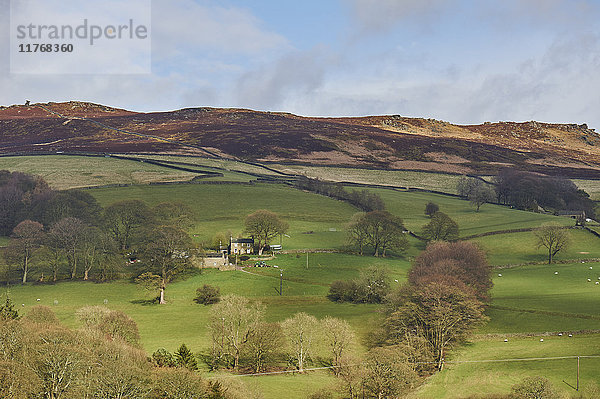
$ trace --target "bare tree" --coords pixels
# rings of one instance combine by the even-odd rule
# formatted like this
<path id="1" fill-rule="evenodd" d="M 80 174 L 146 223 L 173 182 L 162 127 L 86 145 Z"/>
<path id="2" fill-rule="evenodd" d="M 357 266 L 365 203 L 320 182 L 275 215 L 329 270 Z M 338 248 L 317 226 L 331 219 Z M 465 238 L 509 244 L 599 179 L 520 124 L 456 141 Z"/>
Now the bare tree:
<path id="1" fill-rule="evenodd" d="M 483 204 L 492 202 L 497 199 L 497 195 L 494 189 L 490 185 L 483 183 L 478 185 L 469 193 L 468 198 L 471 204 L 476 207 L 476 211 L 479 212 L 480 208 Z"/>
<path id="2" fill-rule="evenodd" d="M 378 210 L 355 216 L 348 227 L 350 241 L 358 245 L 362 254 L 364 246 L 368 245 L 372 247 L 374 251 L 374 256 L 385 256 L 388 249 L 403 251 L 408 247 L 409 243 L 403 233 L 404 227 L 402 219 L 386 211 L 382 211 Z"/>
<path id="3" fill-rule="evenodd" d="M 489 184 L 480 179 L 473 178 L 462 176 L 457 183 L 457 190 L 460 195 L 468 198 L 472 205 L 476 206 L 476 211 L 478 212 L 481 206 L 485 203 L 492 202 L 497 199 L 497 194 L 493 187 Z"/>
<path id="4" fill-rule="evenodd" d="M 369 395 L 368 397 L 377 398 L 394 398 L 402 396 L 413 387 L 418 379 L 418 375 L 411 364 L 408 363 L 407 358 L 401 349 L 393 347 L 377 347 L 370 350 L 367 354 L 365 360 L 363 383 L 365 389 Z"/>
<path id="5" fill-rule="evenodd" d="M 77 274 L 77 266 L 80 247 L 83 240 L 85 231 L 89 227 L 79 219 L 71 217 L 67 217 L 54 224 L 50 231 L 50 234 L 54 242 L 64 251 L 71 270 L 71 279 L 75 278 Z"/>
<path id="6" fill-rule="evenodd" d="M 545 247 L 548 252 L 548 264 L 551 264 L 553 259 L 556 254 L 567 247 L 570 242 L 570 234 L 566 229 L 558 225 L 550 224 L 542 227 L 534 232 L 534 233 L 537 238 L 537 248 Z"/>
<path id="7" fill-rule="evenodd" d="M 435 280 L 428 284 L 416 287 L 412 286 L 403 288 L 397 293 L 390 295 L 390 313 L 385 322 L 385 327 L 391 337 L 396 337 L 404 341 L 411 336 L 423 337 L 430 344 L 439 368 L 442 364 L 445 352 L 452 344 L 462 342 L 470 333 L 487 319 L 484 313 L 484 306 L 476 297 L 474 291 L 457 280 L 448 283 Z"/>
<path id="8" fill-rule="evenodd" d="M 324 343 L 327 347 L 332 357 L 332 366 L 334 366 L 333 373 L 338 375 L 340 367 L 342 366 L 342 359 L 344 359 L 347 351 L 354 340 L 354 334 L 347 321 L 327 316 L 320 322 L 324 337 Z"/>
<path id="9" fill-rule="evenodd" d="M 264 371 L 277 355 L 282 345 L 282 331 L 280 326 L 276 323 L 257 322 L 252 328 L 249 335 L 243 351 L 244 355 L 253 371 L 257 373 Z"/>
<path id="10" fill-rule="evenodd" d="M 234 371 L 238 368 L 241 353 L 250 336 L 252 335 L 257 324 L 263 320 L 264 316 L 264 306 L 257 304 L 251 304 L 246 298 L 233 295 L 227 295 L 222 298 L 220 302 L 214 305 L 212 309 L 209 327 L 211 333 L 213 344 L 213 356 L 220 359 L 229 357 Z"/>
<path id="11" fill-rule="evenodd" d="M 292 352 L 294 358 L 297 363 L 297 367 L 300 372 L 303 372 L 305 364 L 311 353 L 315 336 L 318 328 L 318 321 L 314 316 L 301 312 L 295 314 L 292 318 L 288 318 L 281 323 L 283 331 Z"/>
<path id="12" fill-rule="evenodd" d="M 120 250 L 123 251 L 129 249 L 136 233 L 144 224 L 152 224 L 153 216 L 147 205 L 143 201 L 137 200 L 125 200 L 111 204 L 104 210 L 103 219 L 105 226 L 118 244 Z"/>
<path id="13" fill-rule="evenodd" d="M 18 257 L 18 261 L 22 274 L 22 283 L 26 283 L 31 266 L 31 261 L 35 251 L 41 244 L 43 237 L 43 225 L 37 222 L 29 220 L 26 220 L 19 223 L 13 230 L 13 238 L 10 243 L 8 253 L 12 253 Z"/>
<path id="14" fill-rule="evenodd" d="M 285 233 L 289 227 L 288 223 L 281 220 L 277 214 L 267 210 L 259 210 L 247 216 L 245 220 L 245 232 L 255 239 L 259 251 L 259 255 L 262 255 L 264 248 L 268 245 L 270 241 L 278 235 Z"/>

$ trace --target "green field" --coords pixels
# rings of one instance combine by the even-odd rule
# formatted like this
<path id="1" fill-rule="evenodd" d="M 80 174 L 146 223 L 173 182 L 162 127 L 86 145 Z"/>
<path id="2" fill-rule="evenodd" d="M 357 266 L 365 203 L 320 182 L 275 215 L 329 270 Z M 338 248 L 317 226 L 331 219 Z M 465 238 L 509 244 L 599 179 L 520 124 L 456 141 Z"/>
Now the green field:
<path id="1" fill-rule="evenodd" d="M 500 265 L 515 264 L 527 262 L 543 262 L 547 261 L 547 251 L 545 247 L 537 248 L 536 238 L 533 232 L 501 234 L 476 238 L 472 240 L 480 245 L 487 253 L 489 262 L 494 265 Z M 566 259 L 589 259 L 600 258 L 600 239 L 585 230 L 569 229 L 570 245 L 564 250 L 558 253 L 554 259 L 558 261 Z"/>
<path id="2" fill-rule="evenodd" d="M 413 171 L 381 170 L 319 166 L 293 165 L 288 165 L 270 164 L 269 166 L 281 171 L 288 173 L 303 175 L 309 177 L 338 182 L 347 182 L 418 188 L 440 191 L 455 194 L 457 193 L 456 188 L 460 175 L 440 173 L 433 173 Z"/>
<path id="3" fill-rule="evenodd" d="M 207 270 L 168 285 L 166 305 L 147 305 L 150 294 L 127 280 L 101 284 L 86 282 L 64 282 L 53 285 L 10 286 L 10 296 L 24 314 L 35 304 L 49 305 L 66 325 L 76 327 L 75 311 L 85 305 L 102 305 L 106 299 L 110 308 L 123 310 L 138 323 L 143 348 L 150 353 L 160 347 L 173 351 L 184 342 L 195 352 L 206 351 L 210 345 L 207 329 L 211 308 L 192 302 L 196 288 L 204 284 L 219 286 L 222 294 L 238 294 L 266 304 L 268 321 L 281 321 L 301 310 L 320 318 L 329 315 L 346 319 L 359 336 L 354 349 L 361 352 L 367 349 L 361 343 L 381 320 L 381 306 L 332 303 L 325 297 L 333 280 L 356 278 L 365 267 L 380 266 L 389 269 L 392 287 L 404 283 L 412 259 L 424 248 L 424 243 L 411 238 L 412 247 L 402 256 L 385 258 L 363 257 L 338 253 L 309 253 L 305 253 L 280 255 L 266 262 L 279 268 L 246 268 L 245 272 Z M 571 230 L 571 246 L 556 256 L 556 260 L 570 260 L 567 264 L 544 265 L 546 252 L 536 248 L 534 233 L 507 233 L 474 238 L 495 266 L 535 263 L 529 265 L 495 269 L 491 308 L 486 311 L 491 320 L 478 330 L 470 342 L 450 354 L 447 361 L 495 360 L 532 357 L 600 355 L 600 335 L 592 331 L 600 329 L 600 284 L 600 263 L 581 262 L 586 258 L 600 258 L 600 239 L 583 230 Z M 342 248 L 346 242 L 345 225 L 358 210 L 344 202 L 297 190 L 282 184 L 211 184 L 147 185 L 149 181 L 187 180 L 194 176 L 147 164 L 104 158 L 50 156 L 44 157 L 0 158 L 0 168 L 42 174 L 55 188 L 118 183 L 137 184 L 129 187 L 92 189 L 88 191 L 104 206 L 119 200 L 142 199 L 150 205 L 176 200 L 185 202 L 194 209 L 196 222 L 191 232 L 198 241 L 207 241 L 218 232 L 242 233 L 244 216 L 258 209 L 268 209 L 278 213 L 290 224 L 289 237 L 281 237 L 284 249 Z M 542 375 L 549 378 L 557 388 L 567 393 L 572 391 L 562 380 L 574 385 L 574 359 L 513 362 L 448 363 L 444 371 L 433 376 L 412 396 L 422 398 L 458 398 L 474 393 L 505 393 L 525 376 Z M 573 219 L 531 213 L 485 203 L 478 213 L 466 201 L 453 197 L 428 193 L 385 189 L 372 189 L 383 197 L 389 211 L 401 217 L 409 229 L 417 233 L 430 220 L 423 212 L 427 202 L 432 201 L 459 223 L 461 237 L 495 231 L 538 227 L 549 221 L 571 227 Z M 442 175 L 413 172 L 385 172 L 331 168 L 291 167 L 279 165 L 292 170 L 338 176 L 339 180 L 364 179 L 370 182 L 427 187 L 439 190 L 451 190 L 455 183 Z M 278 375 L 259 377 L 235 377 L 262 392 L 265 398 L 279 398 L 284 391 L 289 398 L 304 398 L 311 393 L 336 382 L 328 372 L 311 372 L 304 375 Z M 248 181 L 254 178 L 241 172 L 256 173 L 258 168 L 232 161 L 216 161 L 197 158 L 164 157 L 164 160 L 192 162 L 202 166 L 223 168 L 225 176 L 212 180 Z M 582 359 L 582 384 L 600 380 L 596 371 L 600 365 L 600 359 Z M 277 292 L 280 270 L 284 276 L 282 297 Z M 558 337 L 557 332 L 576 332 L 573 338 Z M 0 237 L 0 247 L 9 240 Z"/>
<path id="4" fill-rule="evenodd" d="M 508 393 L 512 385 L 519 382 L 526 376 L 543 376 L 549 379 L 558 390 L 568 394 L 576 394 L 575 390 L 567 385 L 563 381 L 576 386 L 577 359 L 515 361 L 508 362 L 504 361 L 448 364 L 444 371 L 435 375 L 411 397 L 438 399 L 438 398 L 459 398 L 474 394 Z M 540 343 L 540 337 L 512 338 L 507 342 L 500 338 L 493 340 L 475 342 L 463 348 L 452 356 L 453 361 L 493 360 L 594 355 L 600 355 L 598 348 L 600 335 L 576 335 L 570 338 L 565 335 L 561 336 L 543 336 L 544 341 Z M 580 387 L 584 388 L 587 384 L 599 382 L 597 370 L 600 366 L 600 358 L 582 358 L 580 362 Z"/>
<path id="5" fill-rule="evenodd" d="M 425 206 L 430 200 L 438 205 L 441 211 L 446 213 L 458 223 L 460 230 L 460 236 L 464 237 L 485 232 L 535 227 L 551 222 L 567 226 L 575 224 L 572 219 L 517 210 L 504 206 L 489 204 L 484 204 L 478 213 L 467 201 L 458 198 L 429 193 L 400 191 L 383 189 L 372 190 L 377 192 L 384 200 L 389 211 L 403 218 L 406 227 L 418 233 L 425 224 L 429 222 L 429 218 L 424 213 Z"/>
<path id="6" fill-rule="evenodd" d="M 115 282 L 102 284 L 78 282 L 67 282 L 54 285 L 31 285 L 10 287 L 10 294 L 15 303 L 24 311 L 37 304 L 51 306 L 61 321 L 70 326 L 78 326 L 73 314 L 79 307 L 90 305 L 102 305 L 106 299 L 110 308 L 124 311 L 138 323 L 143 346 L 150 353 L 161 346 L 174 351 L 183 341 L 195 351 L 207 350 L 210 345 L 206 327 L 211 308 L 196 304 L 192 301 L 197 287 L 208 284 L 220 287 L 221 293 L 242 295 L 266 304 L 268 321 L 281 321 L 297 312 L 302 311 L 312 314 L 319 318 L 329 315 L 346 319 L 362 338 L 369 333 L 369 328 L 380 316 L 375 305 L 336 304 L 326 299 L 329 285 L 333 280 L 358 276 L 360 269 L 371 264 L 387 267 L 394 278 L 402 282 L 408 268 L 408 262 L 334 254 L 311 254 L 307 270 L 305 257 L 298 258 L 294 255 L 286 255 L 276 259 L 284 273 L 283 296 L 279 296 L 274 288 L 279 288 L 279 271 L 271 269 L 248 268 L 248 272 L 235 271 L 221 272 L 211 269 L 185 280 L 172 283 L 167 290 L 168 304 L 161 306 L 142 303 L 151 295 L 137 285 L 125 282 Z M 274 273 L 260 273 L 266 270 Z"/>
<path id="7" fill-rule="evenodd" d="M 127 160 L 121 160 L 113 158 L 68 156 L 64 155 L 44 156 L 0 157 L 0 170 L 19 171 L 41 176 L 55 189 L 63 189 L 105 185 L 110 184 L 139 184 L 153 182 L 176 181 L 188 181 L 198 174 L 170 169 L 159 166 Z"/>
<path id="8" fill-rule="evenodd" d="M 241 234 L 243 230 L 243 223 L 245 216 L 259 209 L 268 209 L 279 214 L 290 226 L 288 233 L 289 237 L 282 237 L 282 243 L 285 249 L 308 248 L 336 248 L 344 245 L 345 239 L 344 226 L 358 210 L 346 203 L 310 193 L 302 192 L 287 186 L 270 184 L 258 184 L 253 186 L 243 185 L 188 185 L 166 186 L 138 186 L 118 188 L 93 189 L 89 191 L 104 206 L 118 200 L 139 198 L 152 205 L 167 201 L 182 201 L 195 210 L 197 223 L 192 232 L 200 240 L 208 240 L 218 232 L 230 231 L 235 234 Z"/>

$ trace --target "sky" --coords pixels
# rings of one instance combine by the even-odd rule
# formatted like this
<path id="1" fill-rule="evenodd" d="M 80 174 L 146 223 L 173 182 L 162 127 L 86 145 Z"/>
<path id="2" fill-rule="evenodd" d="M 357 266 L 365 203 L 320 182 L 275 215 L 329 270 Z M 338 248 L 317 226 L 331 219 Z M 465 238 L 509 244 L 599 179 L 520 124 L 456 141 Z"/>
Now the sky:
<path id="1" fill-rule="evenodd" d="M 564 123 L 586 123 L 591 127 L 600 128 L 600 0 L 221 0 L 151 0 L 151 72 L 135 74 L 70 74 L 68 68 L 57 74 L 18 74 L 10 71 L 10 0 L 0 0 L 0 105 L 21 104 L 26 99 L 36 102 L 82 100 L 139 111 L 160 111 L 191 107 L 240 107 L 258 110 L 281 111 L 310 116 L 356 116 L 389 114 L 440 119 L 455 123 L 472 124 L 488 121 L 537 121 Z M 132 2 L 122 1 L 118 9 L 124 15 L 131 10 Z M 78 7 L 92 7 L 95 2 L 77 2 Z"/>

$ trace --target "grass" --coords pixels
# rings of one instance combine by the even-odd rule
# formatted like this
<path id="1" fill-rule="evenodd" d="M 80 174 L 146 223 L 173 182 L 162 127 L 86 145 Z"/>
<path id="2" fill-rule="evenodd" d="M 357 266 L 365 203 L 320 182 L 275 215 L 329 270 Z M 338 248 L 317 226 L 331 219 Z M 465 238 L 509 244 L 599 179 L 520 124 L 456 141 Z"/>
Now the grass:
<path id="1" fill-rule="evenodd" d="M 209 240 L 218 232 L 232 231 L 235 235 L 243 232 L 243 221 L 247 215 L 259 209 L 268 209 L 279 214 L 290 226 L 288 233 L 290 238 L 282 237 L 282 243 L 285 249 L 308 248 L 336 248 L 344 245 L 345 240 L 344 225 L 357 210 L 346 203 L 314 194 L 299 191 L 288 186 L 269 184 L 256 184 L 255 186 L 233 185 L 188 185 L 166 186 L 139 186 L 120 188 L 93 189 L 89 191 L 104 206 L 118 200 L 131 199 L 142 199 L 150 205 L 155 205 L 161 202 L 177 200 L 186 203 L 196 211 L 197 223 L 191 232 L 200 240 Z"/>
<path id="2" fill-rule="evenodd" d="M 537 248 L 537 239 L 533 232 L 522 232 L 520 233 L 513 233 L 494 235 L 477 238 L 470 240 L 479 244 L 481 248 L 485 250 L 487 254 L 489 262 L 494 265 L 498 265 L 515 264 L 529 262 L 542 262 L 547 261 L 547 250 L 545 247 Z M 583 259 L 600 258 L 600 239 L 589 232 L 584 230 L 572 229 L 569 230 L 570 238 L 570 245 L 565 249 L 557 254 L 554 258 L 557 262 L 564 259 Z"/>
<path id="3" fill-rule="evenodd" d="M 10 297 L 25 312 L 32 306 L 38 304 L 51 306 L 61 321 L 73 327 L 78 325 L 74 315 L 78 308 L 89 305 L 102 305 L 106 299 L 110 308 L 122 310 L 132 317 L 138 324 L 144 349 L 151 352 L 162 346 L 174 351 L 183 341 L 196 351 L 204 350 L 209 347 L 209 339 L 206 327 L 210 314 L 210 306 L 197 305 L 192 301 L 197 287 L 207 284 L 218 286 L 223 295 L 230 294 L 242 295 L 263 303 L 267 306 L 267 317 L 269 321 L 281 321 L 299 311 L 303 311 L 321 318 L 327 315 L 346 319 L 359 334 L 367 335 L 371 325 L 379 319 L 378 306 L 334 303 L 325 298 L 329 284 L 332 280 L 356 277 L 361 269 L 374 264 L 389 268 L 394 279 L 404 281 L 408 265 L 406 261 L 334 254 L 311 254 L 309 269 L 305 269 L 305 258 L 297 258 L 293 255 L 284 255 L 277 259 L 284 271 L 283 297 L 274 290 L 279 287 L 279 274 L 277 270 L 262 268 L 248 268 L 252 274 L 238 271 L 220 272 L 213 269 L 205 269 L 202 274 L 170 284 L 167 289 L 168 304 L 161 306 L 142 303 L 152 295 L 135 284 L 123 281 L 99 284 L 90 282 L 65 282 L 54 285 L 36 285 L 14 286 L 10 288 Z"/>
<path id="4" fill-rule="evenodd" d="M 595 281 L 600 281 L 600 263 L 573 263 L 562 265 L 538 265 L 499 270 L 494 279 L 494 287 L 492 291 L 492 305 L 501 309 L 493 307 L 487 311 L 491 320 L 481 331 L 481 333 L 514 333 L 600 329 L 600 315 L 598 311 L 600 304 L 600 285 L 596 285 Z M 590 315 L 594 318 L 583 318 Z"/>
<path id="5" fill-rule="evenodd" d="M 589 194 L 592 199 L 596 201 L 600 201 L 600 180 L 592 180 L 576 179 L 572 179 L 578 188 L 585 190 Z"/>
<path id="6" fill-rule="evenodd" d="M 558 390 L 568 394 L 575 394 L 574 389 L 570 388 L 563 380 L 575 387 L 577 359 L 552 360 L 521 361 L 515 362 L 491 362 L 448 364 L 444 371 L 435 375 L 411 397 L 422 398 L 457 398 L 472 394 L 510 393 L 510 387 L 528 376 L 543 376 L 549 379 Z M 599 335 L 582 335 L 570 338 L 566 336 L 559 336 L 544 337 L 544 342 L 540 342 L 540 337 L 510 338 L 507 343 L 502 339 L 477 342 L 468 345 L 453 355 L 451 360 L 483 360 L 594 355 L 600 355 L 598 349 Z M 580 360 L 580 387 L 594 382 L 598 383 L 597 371 L 600 366 L 600 358 L 585 358 Z"/>
<path id="7" fill-rule="evenodd" d="M 356 278 L 362 269 L 372 265 L 385 267 L 390 271 L 393 285 L 404 283 L 412 259 L 424 248 L 423 243 L 411 239 L 412 246 L 405 256 L 386 259 L 339 254 L 310 253 L 308 269 L 305 254 L 281 255 L 267 262 L 280 268 L 248 268 L 247 272 L 210 270 L 170 284 L 167 289 L 167 304 L 163 306 L 144 304 L 150 294 L 134 284 L 124 281 L 101 284 L 82 282 L 66 282 L 53 285 L 30 285 L 10 287 L 11 297 L 23 313 L 38 303 L 51 306 L 65 325 L 76 327 L 75 311 L 85 305 L 101 305 L 108 299 L 108 307 L 124 311 L 138 323 L 143 348 L 150 353 L 160 347 L 173 351 L 184 342 L 196 353 L 210 347 L 207 325 L 212 309 L 192 302 L 196 288 L 204 284 L 219 286 L 222 294 L 238 294 L 266 304 L 268 321 L 281 321 L 301 310 L 320 318 L 329 315 L 347 320 L 362 341 L 381 320 L 380 306 L 333 303 L 326 299 L 329 284 L 334 280 Z M 600 264 L 579 262 L 558 265 L 528 265 L 495 271 L 492 306 L 488 309 L 489 323 L 478 330 L 472 342 L 452 353 L 450 360 L 475 360 L 596 354 L 600 343 L 600 335 L 585 334 L 569 337 L 547 336 L 541 344 L 538 337 L 522 337 L 517 334 L 600 329 L 600 285 L 594 285 L 600 276 Z M 192 231 L 198 241 L 206 241 L 218 232 L 242 233 L 244 216 L 259 208 L 269 209 L 280 214 L 290 225 L 289 238 L 283 237 L 283 249 L 340 248 L 345 244 L 344 226 L 357 210 L 344 202 L 296 190 L 284 185 L 263 183 L 252 185 L 183 185 L 161 186 L 137 185 L 129 187 L 93 189 L 89 191 L 103 206 L 118 200 L 140 198 L 152 206 L 164 201 L 179 200 L 187 203 L 197 212 L 197 222 Z M 426 202 L 433 201 L 459 223 L 462 237 L 485 232 L 539 226 L 550 221 L 571 226 L 571 219 L 520 211 L 501 206 L 485 204 L 478 213 L 464 200 L 436 194 L 395 190 L 373 189 L 382 195 L 389 211 L 403 218 L 408 228 L 418 233 L 429 220 L 423 213 Z M 506 393 L 514 383 L 529 375 L 544 375 L 566 393 L 569 389 L 561 380 L 573 383 L 573 360 L 545 360 L 532 362 L 476 363 L 448 364 L 444 371 L 434 376 L 413 396 L 423 398 L 454 398 L 476 393 Z M 167 175 L 177 172 L 147 164 L 103 158 L 49 157 L 0 158 L 0 169 L 42 171 L 53 185 L 74 185 L 96 180 L 148 183 L 148 176 L 136 181 L 137 172 L 156 172 L 155 178 L 174 178 Z M 545 261 L 544 249 L 536 249 L 533 233 L 510 233 L 473 239 L 485 250 L 492 264 L 498 265 Z M 305 375 L 276 375 L 257 378 L 239 377 L 253 385 L 267 398 L 289 397 L 302 398 L 336 381 L 327 372 L 312 372 Z M 338 168 L 306 168 L 305 171 L 337 174 L 339 179 L 372 179 L 390 182 L 407 181 L 406 185 L 431 185 L 438 189 L 449 189 L 452 184 L 434 180 L 438 175 L 403 172 L 355 171 Z M 572 245 L 555 259 L 579 259 L 600 257 L 600 239 L 585 231 L 572 230 Z M 582 384 L 597 380 L 598 359 L 584 359 L 582 363 Z M 251 173 L 253 167 L 238 169 L 242 163 L 224 161 L 217 167 Z M 225 171 L 226 176 L 219 179 L 242 181 L 252 178 L 240 172 Z M 280 270 L 284 270 L 283 297 L 277 294 Z M 193 158 L 201 166 L 216 166 L 214 161 Z M 173 161 L 181 161 L 180 157 L 167 157 Z M 0 238 L 0 247 L 8 241 Z"/>
<path id="8" fill-rule="evenodd" d="M 347 182 L 416 188 L 420 188 L 439 191 L 456 194 L 456 186 L 460 177 L 459 175 L 439 173 L 433 173 L 413 171 L 377 170 L 353 168 L 345 168 L 321 166 L 287 165 L 270 164 L 269 166 L 284 172 L 303 175 L 309 177 L 338 182 Z"/>
<path id="9" fill-rule="evenodd" d="M 0 169 L 23 172 L 41 176 L 55 189 L 65 189 L 114 184 L 140 184 L 153 182 L 176 181 L 186 181 L 192 179 L 197 173 L 186 172 L 170 169 L 150 164 L 112 158 L 68 156 L 64 155 L 51 155 L 49 156 L 34 156 L 0 157 Z"/>
<path id="10" fill-rule="evenodd" d="M 430 201 L 437 204 L 442 212 L 446 213 L 458 223 L 462 237 L 486 232 L 521 228 L 537 227 L 545 223 L 552 222 L 564 225 L 574 225 L 572 219 L 517 210 L 504 206 L 489 204 L 484 204 L 478 213 L 466 200 L 437 194 L 380 189 L 373 190 L 382 196 L 389 211 L 403 218 L 405 225 L 412 231 L 419 232 L 430 219 L 424 214 L 425 205 Z"/>

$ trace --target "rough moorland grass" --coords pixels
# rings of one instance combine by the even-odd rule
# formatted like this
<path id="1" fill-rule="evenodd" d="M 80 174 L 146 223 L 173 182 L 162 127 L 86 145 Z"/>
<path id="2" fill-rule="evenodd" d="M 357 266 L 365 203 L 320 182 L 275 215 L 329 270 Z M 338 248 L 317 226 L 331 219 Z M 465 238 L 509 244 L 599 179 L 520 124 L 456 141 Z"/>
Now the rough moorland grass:
<path id="1" fill-rule="evenodd" d="M 202 158 L 198 157 L 187 157 L 167 155 L 154 155 L 134 154 L 133 157 L 140 158 L 150 158 L 170 162 L 184 162 L 200 166 L 204 166 L 212 168 L 218 168 L 222 171 L 239 172 L 246 173 L 250 173 L 276 176 L 280 174 L 261 167 L 248 164 L 231 160 Z"/>
<path id="2" fill-rule="evenodd" d="M 585 190 L 589 194 L 592 199 L 596 201 L 600 201 L 600 180 L 591 180 L 577 179 L 573 179 L 573 181 L 577 186 L 579 188 Z"/>
<path id="3" fill-rule="evenodd" d="M 537 239 L 533 232 L 521 232 L 495 235 L 476 238 L 471 240 L 479 244 L 486 252 L 490 263 L 494 265 L 498 265 L 515 264 L 529 262 L 542 262 L 547 261 L 547 249 L 544 247 L 537 248 Z M 554 258 L 557 262 L 563 259 L 583 259 L 600 258 L 600 239 L 589 232 L 584 230 L 574 229 L 569 229 L 570 241 L 570 245 L 565 249 L 559 252 Z"/>
<path id="4" fill-rule="evenodd" d="M 23 172 L 41 176 L 55 189 L 64 189 L 115 184 L 140 184 L 152 182 L 177 181 L 188 181 L 198 174 L 170 169 L 150 164 L 112 158 L 68 156 L 64 155 L 46 156 L 0 157 L 0 169 Z"/>
<path id="5" fill-rule="evenodd" d="M 89 191 L 104 206 L 118 200 L 131 199 L 142 199 L 152 206 L 162 202 L 175 200 L 185 202 L 195 210 L 197 223 L 192 232 L 200 240 L 208 240 L 218 232 L 225 232 L 229 230 L 235 234 L 242 234 L 244 217 L 258 209 L 268 209 L 279 214 L 290 226 L 288 237 L 281 237 L 285 249 L 304 248 L 335 248 L 344 244 L 345 240 L 344 226 L 351 218 L 357 209 L 345 203 L 322 196 L 304 192 L 282 185 L 258 184 L 254 186 L 234 185 L 189 185 L 167 186 L 139 186 L 122 188 L 94 189 Z"/>
<path id="6" fill-rule="evenodd" d="M 484 204 L 478 213 L 466 200 L 442 195 L 428 193 L 399 191 L 382 189 L 373 190 L 381 195 L 384 200 L 389 211 L 402 217 L 407 227 L 415 232 L 419 232 L 425 224 L 429 222 L 429 218 L 424 213 L 425 205 L 430 201 L 439 205 L 441 211 L 446 213 L 458 223 L 462 237 L 485 232 L 532 227 L 537 227 L 544 223 L 552 222 L 564 225 L 570 225 L 574 224 L 573 220 L 567 218 L 522 211 L 503 206 L 488 204 Z"/>

